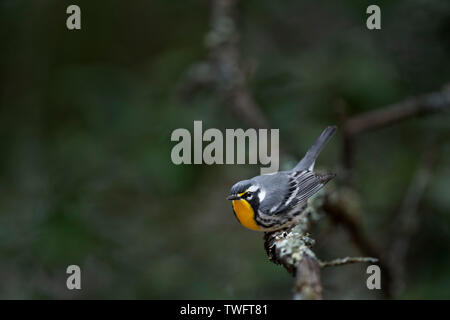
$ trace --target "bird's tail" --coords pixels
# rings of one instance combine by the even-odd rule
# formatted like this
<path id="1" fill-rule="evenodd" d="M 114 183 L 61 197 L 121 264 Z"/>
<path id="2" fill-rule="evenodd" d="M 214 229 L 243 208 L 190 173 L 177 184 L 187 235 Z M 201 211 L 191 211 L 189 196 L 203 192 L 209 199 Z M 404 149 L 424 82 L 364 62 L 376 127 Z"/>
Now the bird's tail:
<path id="1" fill-rule="evenodd" d="M 308 170 L 312 171 L 314 167 L 315 161 L 320 153 L 324 146 L 332 136 L 336 130 L 336 126 L 330 126 L 325 129 L 317 139 L 310 149 L 309 149 L 305 155 L 296 166 L 292 169 L 296 171 Z"/>

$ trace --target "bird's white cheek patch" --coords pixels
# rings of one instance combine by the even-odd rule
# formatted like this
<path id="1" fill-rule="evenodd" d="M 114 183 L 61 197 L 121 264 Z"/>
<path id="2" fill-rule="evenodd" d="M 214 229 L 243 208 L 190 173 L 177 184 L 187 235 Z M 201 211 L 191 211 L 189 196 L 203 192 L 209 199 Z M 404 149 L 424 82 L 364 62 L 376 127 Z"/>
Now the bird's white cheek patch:
<path id="1" fill-rule="evenodd" d="M 264 199 L 266 195 L 266 193 L 263 189 L 262 191 L 260 191 L 258 195 L 259 200 L 260 204 Z"/>

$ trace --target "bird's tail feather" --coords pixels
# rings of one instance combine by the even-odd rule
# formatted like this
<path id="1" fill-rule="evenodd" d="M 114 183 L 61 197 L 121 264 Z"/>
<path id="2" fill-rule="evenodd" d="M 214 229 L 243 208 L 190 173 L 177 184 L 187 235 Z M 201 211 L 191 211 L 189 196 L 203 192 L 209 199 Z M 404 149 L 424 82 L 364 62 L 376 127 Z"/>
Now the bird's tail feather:
<path id="1" fill-rule="evenodd" d="M 320 153 L 324 146 L 332 136 L 336 130 L 336 126 L 329 126 L 324 130 L 318 138 L 299 163 L 295 166 L 293 170 L 297 171 L 306 170 L 312 170 L 314 167 L 315 161 Z"/>

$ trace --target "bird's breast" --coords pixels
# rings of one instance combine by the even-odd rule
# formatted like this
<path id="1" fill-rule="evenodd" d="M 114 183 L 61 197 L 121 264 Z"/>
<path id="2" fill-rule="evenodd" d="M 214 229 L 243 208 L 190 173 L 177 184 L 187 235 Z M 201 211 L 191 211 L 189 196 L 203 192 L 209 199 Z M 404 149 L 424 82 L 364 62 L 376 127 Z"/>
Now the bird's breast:
<path id="1" fill-rule="evenodd" d="M 237 218 L 241 224 L 245 227 L 249 229 L 255 230 L 259 230 L 260 228 L 257 224 L 255 220 L 255 213 L 251 205 L 245 200 L 241 199 L 242 200 L 236 200 L 232 201 L 233 209 Z"/>

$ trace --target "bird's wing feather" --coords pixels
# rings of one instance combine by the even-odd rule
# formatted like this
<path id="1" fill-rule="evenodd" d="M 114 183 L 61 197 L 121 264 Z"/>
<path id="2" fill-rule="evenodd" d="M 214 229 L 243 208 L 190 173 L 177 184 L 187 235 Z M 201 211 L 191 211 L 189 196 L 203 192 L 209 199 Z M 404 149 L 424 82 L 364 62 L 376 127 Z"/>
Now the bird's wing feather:
<path id="1" fill-rule="evenodd" d="M 305 203 L 309 197 L 313 195 L 323 187 L 334 175 L 327 175 L 325 176 L 317 175 L 310 171 L 305 170 L 303 171 L 294 171 L 289 174 L 289 187 L 288 191 L 285 195 L 283 200 L 269 209 L 269 214 L 276 214 L 293 208 L 300 204 Z"/>

